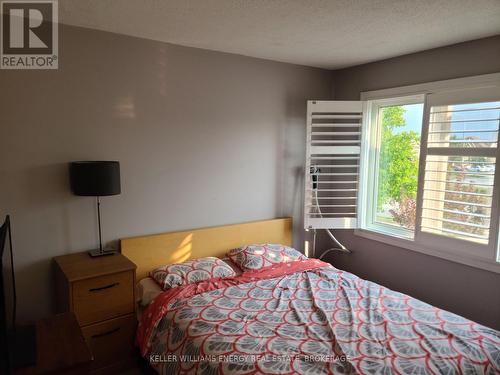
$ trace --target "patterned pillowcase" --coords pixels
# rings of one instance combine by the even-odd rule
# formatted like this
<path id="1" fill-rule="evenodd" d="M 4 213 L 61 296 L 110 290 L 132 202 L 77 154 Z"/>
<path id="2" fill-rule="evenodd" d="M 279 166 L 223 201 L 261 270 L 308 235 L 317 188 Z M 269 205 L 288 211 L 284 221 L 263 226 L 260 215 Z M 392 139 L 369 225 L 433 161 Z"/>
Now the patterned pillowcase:
<path id="1" fill-rule="evenodd" d="M 237 265 L 230 259 L 226 256 L 225 255 L 222 259 L 223 261 L 231 267 L 236 274 L 236 276 L 240 276 L 242 274 L 242 270 L 240 269 L 238 265 Z"/>
<path id="2" fill-rule="evenodd" d="M 178 263 L 162 266 L 150 272 L 150 276 L 165 290 L 179 286 L 186 285 L 214 278 L 219 278 L 232 277 L 236 275 L 235 271 L 225 262 L 215 257 L 206 257 L 187 261 L 182 263 Z"/>
<path id="3" fill-rule="evenodd" d="M 307 257 L 293 248 L 277 244 L 261 244 L 257 245 L 250 245 L 237 248 L 230 251 L 225 255 L 243 270 L 254 270 L 280 263 L 286 263 L 298 260 L 305 260 Z"/>

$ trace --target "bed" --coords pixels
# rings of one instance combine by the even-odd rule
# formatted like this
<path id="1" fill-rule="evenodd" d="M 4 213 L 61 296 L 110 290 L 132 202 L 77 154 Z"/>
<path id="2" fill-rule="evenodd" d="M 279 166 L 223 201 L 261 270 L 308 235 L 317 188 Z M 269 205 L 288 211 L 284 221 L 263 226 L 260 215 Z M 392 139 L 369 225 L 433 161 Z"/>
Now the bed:
<path id="1" fill-rule="evenodd" d="M 500 374 L 500 332 L 494 330 L 338 269 L 317 259 L 301 259 L 243 272 L 231 278 L 204 281 L 159 292 L 145 308 L 138 324 L 137 343 L 143 356 L 158 373 L 169 374 Z M 155 266 L 211 255 L 222 257 L 229 249 L 251 243 L 291 243 L 291 218 L 280 219 L 122 240 L 122 252 L 138 266 L 138 280 L 145 277 Z"/>

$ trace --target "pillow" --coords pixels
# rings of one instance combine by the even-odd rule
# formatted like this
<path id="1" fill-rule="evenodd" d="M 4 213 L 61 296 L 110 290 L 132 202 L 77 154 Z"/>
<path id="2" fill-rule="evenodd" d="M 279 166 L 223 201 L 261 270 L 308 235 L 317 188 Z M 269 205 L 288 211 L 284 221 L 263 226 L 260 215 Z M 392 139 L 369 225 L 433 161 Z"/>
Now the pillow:
<path id="1" fill-rule="evenodd" d="M 186 285 L 214 278 L 219 278 L 232 277 L 236 275 L 233 269 L 225 262 L 215 257 L 206 257 L 185 262 L 162 266 L 152 271 L 150 275 L 164 290 L 183 285 Z"/>
<path id="2" fill-rule="evenodd" d="M 232 268 L 236 275 L 236 276 L 240 276 L 242 274 L 242 270 L 230 259 L 226 256 L 225 256 L 221 259 L 226 263 Z"/>
<path id="3" fill-rule="evenodd" d="M 148 306 L 152 300 L 156 298 L 160 294 L 164 291 L 159 286 L 151 277 L 146 277 L 138 282 L 136 286 L 136 298 L 138 303 L 142 306 Z"/>
<path id="4" fill-rule="evenodd" d="M 243 270 L 254 270 L 280 263 L 285 263 L 298 260 L 305 260 L 307 257 L 291 247 L 277 244 L 260 244 L 256 245 L 250 245 L 237 248 L 230 251 L 225 255 Z"/>

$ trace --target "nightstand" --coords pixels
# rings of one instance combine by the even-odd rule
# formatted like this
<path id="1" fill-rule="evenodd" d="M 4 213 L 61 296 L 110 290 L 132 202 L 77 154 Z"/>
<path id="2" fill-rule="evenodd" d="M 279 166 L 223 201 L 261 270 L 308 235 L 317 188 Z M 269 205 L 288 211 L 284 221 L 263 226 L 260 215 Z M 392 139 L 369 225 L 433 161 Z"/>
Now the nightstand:
<path id="1" fill-rule="evenodd" d="M 114 373 L 118 370 L 130 366 L 134 359 L 134 340 L 136 327 L 135 304 L 135 264 L 121 254 L 92 258 L 86 252 L 55 257 L 57 306 L 59 311 L 70 311 L 74 313 L 82 330 L 84 336 L 94 356 L 92 367 L 93 373 Z"/>

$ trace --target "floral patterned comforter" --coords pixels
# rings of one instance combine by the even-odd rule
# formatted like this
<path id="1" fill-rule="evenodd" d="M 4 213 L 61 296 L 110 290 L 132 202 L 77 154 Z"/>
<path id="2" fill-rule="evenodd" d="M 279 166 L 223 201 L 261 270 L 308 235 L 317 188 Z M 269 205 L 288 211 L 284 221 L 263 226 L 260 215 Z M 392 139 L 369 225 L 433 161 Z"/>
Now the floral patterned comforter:
<path id="1" fill-rule="evenodd" d="M 137 339 L 142 354 L 160 374 L 451 374 L 500 374 L 500 332 L 491 329 L 335 268 L 318 260 L 308 259 L 266 268 L 229 279 L 213 280 L 172 289 L 163 293 L 154 300 L 145 312 L 139 326 Z"/>

